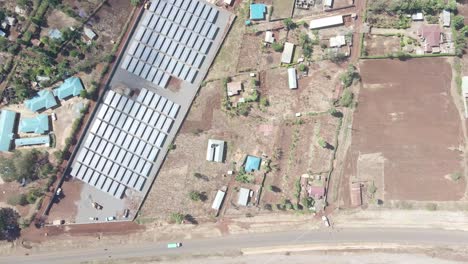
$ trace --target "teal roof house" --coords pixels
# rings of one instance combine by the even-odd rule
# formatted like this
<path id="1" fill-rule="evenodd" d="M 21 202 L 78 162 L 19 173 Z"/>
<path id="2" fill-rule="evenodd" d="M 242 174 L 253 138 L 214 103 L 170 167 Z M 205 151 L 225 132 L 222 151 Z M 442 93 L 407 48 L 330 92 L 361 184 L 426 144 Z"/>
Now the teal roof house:
<path id="1" fill-rule="evenodd" d="M 21 138 L 15 139 L 15 146 L 18 147 L 24 146 L 41 145 L 50 145 L 50 136 L 48 135 L 46 136 L 37 137 L 33 137 Z"/>
<path id="2" fill-rule="evenodd" d="M 9 151 L 11 147 L 11 143 L 14 137 L 14 126 L 16 117 L 16 113 L 12 111 L 7 110 L 3 110 L 1 111 L 0 112 L 0 151 L 5 152 Z"/>
<path id="3" fill-rule="evenodd" d="M 251 4 L 250 7 L 250 19 L 253 20 L 261 20 L 265 19 L 266 9 L 266 5 L 264 4 Z"/>
<path id="4" fill-rule="evenodd" d="M 30 133 L 43 134 L 49 131 L 49 120 L 48 115 L 42 114 L 39 115 L 33 118 L 22 118 L 19 124 L 19 132 L 26 133 Z"/>
<path id="5" fill-rule="evenodd" d="M 80 95 L 80 92 L 84 90 L 84 88 L 80 79 L 76 77 L 70 77 L 64 81 L 64 83 L 57 88 L 53 90 L 53 94 L 60 100 L 66 99 L 66 98 Z"/>
<path id="6" fill-rule="evenodd" d="M 30 99 L 25 101 L 25 104 L 27 108 L 34 112 L 37 112 L 41 110 L 45 110 L 56 106 L 57 102 L 52 92 L 47 90 L 42 90 L 38 92 L 38 95 Z"/>

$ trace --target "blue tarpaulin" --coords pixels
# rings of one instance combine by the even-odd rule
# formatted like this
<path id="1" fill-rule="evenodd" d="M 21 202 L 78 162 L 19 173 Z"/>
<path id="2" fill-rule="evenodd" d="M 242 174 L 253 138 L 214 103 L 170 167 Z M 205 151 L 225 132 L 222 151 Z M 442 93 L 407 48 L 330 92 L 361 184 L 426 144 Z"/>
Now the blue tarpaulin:
<path id="1" fill-rule="evenodd" d="M 266 8 L 265 4 L 251 4 L 250 7 L 250 19 L 255 20 L 260 20 L 265 19 Z"/>
<path id="2" fill-rule="evenodd" d="M 246 172 L 252 172 L 260 169 L 261 158 L 249 155 L 246 160 L 245 169 Z"/>

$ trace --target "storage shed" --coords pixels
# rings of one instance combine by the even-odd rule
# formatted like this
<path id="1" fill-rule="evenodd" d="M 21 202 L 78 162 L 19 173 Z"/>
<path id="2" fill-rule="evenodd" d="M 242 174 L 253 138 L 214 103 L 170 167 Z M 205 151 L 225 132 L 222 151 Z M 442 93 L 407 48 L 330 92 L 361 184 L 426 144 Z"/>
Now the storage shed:
<path id="1" fill-rule="evenodd" d="M 288 78 L 289 88 L 292 89 L 297 89 L 297 78 L 296 69 L 294 68 L 289 68 L 288 71 Z"/>
<path id="2" fill-rule="evenodd" d="M 312 20 L 310 23 L 309 28 L 312 29 L 317 29 L 324 28 L 328 27 L 341 25 L 344 23 L 343 18 L 343 16 L 339 15 L 338 16 L 334 16 L 317 19 Z"/>
<path id="3" fill-rule="evenodd" d="M 224 160 L 224 150 L 225 142 L 221 140 L 211 139 L 210 138 L 208 142 L 207 153 L 207 160 L 210 161 L 219 162 L 223 162 Z"/>
<path id="4" fill-rule="evenodd" d="M 284 47 L 281 59 L 281 63 L 285 63 L 288 64 L 292 62 L 294 50 L 294 44 L 287 42 L 286 42 L 284 46 Z"/>
<path id="5" fill-rule="evenodd" d="M 250 189 L 242 188 L 240 188 L 238 200 L 238 205 L 247 206 L 249 199 L 250 193 Z"/>
<path id="6" fill-rule="evenodd" d="M 220 209 L 223 202 L 225 196 L 225 192 L 220 190 L 218 190 L 212 205 L 212 209 L 219 211 L 218 210 Z"/>

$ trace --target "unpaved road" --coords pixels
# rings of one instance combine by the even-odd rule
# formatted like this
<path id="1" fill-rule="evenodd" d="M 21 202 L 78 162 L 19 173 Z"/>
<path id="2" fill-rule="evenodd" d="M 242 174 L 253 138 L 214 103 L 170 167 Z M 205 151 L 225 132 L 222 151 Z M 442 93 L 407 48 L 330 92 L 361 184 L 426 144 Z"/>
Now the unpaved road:
<path id="1" fill-rule="evenodd" d="M 325 247 L 345 244 L 362 245 L 375 244 L 376 248 L 381 248 L 383 244 L 399 245 L 403 247 L 411 245 L 446 247 L 456 247 L 462 245 L 468 245 L 468 232 L 431 229 L 340 229 L 339 230 L 329 229 L 302 231 L 297 230 L 286 232 L 278 232 L 272 233 L 235 235 L 222 238 L 192 240 L 182 241 L 183 247 L 176 249 L 166 249 L 167 242 L 129 244 L 124 246 L 103 248 L 99 247 L 84 249 L 73 249 L 52 253 L 33 253 L 21 256 L 15 255 L 0 257 L 0 263 L 34 263 L 38 264 L 43 263 L 51 264 L 78 263 L 88 261 L 96 262 L 130 258 L 143 258 L 160 257 L 166 255 L 208 255 L 228 253 L 233 254 L 239 254 L 244 251 L 251 251 L 255 247 L 263 247 L 294 246 L 303 247 L 307 245 Z"/>

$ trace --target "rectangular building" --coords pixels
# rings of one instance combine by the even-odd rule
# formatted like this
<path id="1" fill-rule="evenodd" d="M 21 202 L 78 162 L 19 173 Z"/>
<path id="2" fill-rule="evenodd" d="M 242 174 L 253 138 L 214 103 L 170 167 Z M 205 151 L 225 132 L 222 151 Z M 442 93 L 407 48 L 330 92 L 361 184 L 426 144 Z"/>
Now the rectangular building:
<path id="1" fill-rule="evenodd" d="M 294 68 L 289 68 L 288 71 L 288 78 L 289 88 L 292 89 L 297 89 L 297 78 L 296 69 Z"/>
<path id="2" fill-rule="evenodd" d="M 219 162 L 223 162 L 224 160 L 224 150 L 225 142 L 221 140 L 209 139 L 208 143 L 207 152 L 207 160 L 210 161 Z"/>
<path id="3" fill-rule="evenodd" d="M 225 192 L 220 190 L 218 190 L 212 205 L 212 209 L 213 209 L 218 211 L 220 209 L 225 196 Z"/>
<path id="4" fill-rule="evenodd" d="M 242 188 L 240 188 L 238 200 L 238 205 L 247 206 L 250 194 L 250 189 Z"/>
<path id="5" fill-rule="evenodd" d="M 281 59 L 281 63 L 285 63 L 288 64 L 292 62 L 294 50 L 294 44 L 287 42 L 286 42 L 284 46 L 284 47 Z"/>
<path id="6" fill-rule="evenodd" d="M 317 29 L 340 25 L 344 24 L 343 17 L 344 16 L 339 15 L 337 16 L 328 17 L 317 19 L 315 19 L 310 22 L 309 28 L 312 29 Z"/>
<path id="7" fill-rule="evenodd" d="M 10 150 L 11 146 L 11 142 L 14 136 L 14 126 L 16 117 L 16 113 L 12 111 L 6 110 L 2 110 L 0 113 L 0 151 L 6 152 Z"/>
<path id="8" fill-rule="evenodd" d="M 465 109 L 465 115 L 467 119 L 468 117 L 468 76 L 464 76 L 462 80 L 462 98 L 464 103 Z"/>

